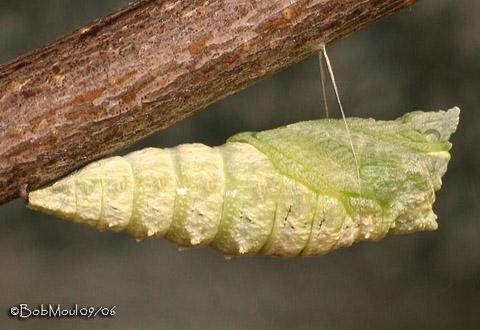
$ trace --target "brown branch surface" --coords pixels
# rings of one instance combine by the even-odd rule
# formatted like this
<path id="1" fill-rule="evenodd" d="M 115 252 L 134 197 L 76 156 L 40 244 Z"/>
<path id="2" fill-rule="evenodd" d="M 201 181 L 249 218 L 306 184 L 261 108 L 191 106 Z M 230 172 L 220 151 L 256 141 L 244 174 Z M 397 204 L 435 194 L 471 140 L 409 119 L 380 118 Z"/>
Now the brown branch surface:
<path id="1" fill-rule="evenodd" d="M 29 54 L 0 67 L 0 204 L 8 201 L 62 176 L 95 159 L 125 147 L 160 129 L 167 127 L 218 100 L 249 86 L 261 78 L 285 68 L 318 51 L 320 43 L 328 43 L 341 38 L 387 15 L 412 4 L 416 0 L 229 0 L 165 1 L 143 0 L 102 19 Z"/>

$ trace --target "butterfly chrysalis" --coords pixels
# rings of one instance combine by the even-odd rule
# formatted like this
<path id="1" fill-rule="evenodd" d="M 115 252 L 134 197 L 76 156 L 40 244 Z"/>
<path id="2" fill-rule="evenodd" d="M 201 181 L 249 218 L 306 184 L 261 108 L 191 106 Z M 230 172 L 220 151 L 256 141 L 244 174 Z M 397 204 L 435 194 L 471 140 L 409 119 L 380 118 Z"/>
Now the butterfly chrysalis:
<path id="1" fill-rule="evenodd" d="M 201 144 L 187 144 L 168 149 L 150 148 L 134 152 L 123 157 L 113 157 L 95 162 L 44 189 L 29 193 L 29 207 L 80 223 L 114 231 L 126 231 L 140 239 L 146 237 L 165 237 L 182 247 L 210 245 L 228 255 L 248 255 L 261 254 L 285 257 L 321 255 L 362 240 L 379 240 L 389 233 L 398 234 L 437 229 L 436 216 L 431 209 L 450 158 L 450 138 L 458 124 L 460 109 L 454 108 L 447 111 L 429 112 L 411 112 L 393 121 L 377 121 L 370 119 L 348 118 L 349 137 L 341 120 L 329 119 L 301 122 L 267 131 L 239 133 L 230 138 L 224 145 L 212 148 Z M 351 151 L 352 142 L 356 151 L 357 164 Z"/>

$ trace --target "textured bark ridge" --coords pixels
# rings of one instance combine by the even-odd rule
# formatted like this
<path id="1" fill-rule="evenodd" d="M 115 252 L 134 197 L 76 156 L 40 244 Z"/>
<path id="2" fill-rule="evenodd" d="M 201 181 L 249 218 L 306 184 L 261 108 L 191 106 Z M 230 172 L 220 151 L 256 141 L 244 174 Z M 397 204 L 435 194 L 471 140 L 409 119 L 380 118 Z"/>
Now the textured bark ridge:
<path id="1" fill-rule="evenodd" d="M 0 204 L 13 199 L 27 186 L 31 190 L 61 177 L 95 159 L 125 147 L 158 130 L 167 127 L 200 109 L 253 83 L 259 79 L 299 61 L 318 50 L 319 43 L 328 43 L 341 38 L 387 15 L 412 4 L 416 0 L 283 0 L 163 1 L 145 0 L 132 4 L 127 8 L 87 26 L 43 48 L 0 67 Z"/>
<path id="2" fill-rule="evenodd" d="M 213 148 L 200 144 L 188 144 L 169 149 L 150 148 L 132 153 L 124 157 L 114 157 L 96 162 L 45 189 L 32 192 L 29 197 L 29 207 L 104 230 L 127 231 L 136 238 L 165 237 L 182 247 L 210 245 L 228 255 L 247 255 L 262 254 L 285 257 L 321 255 L 363 240 L 379 240 L 388 233 L 398 234 L 437 229 L 436 216 L 432 210 L 436 191 L 440 189 L 442 176 L 446 172 L 451 145 L 448 141 L 458 125 L 459 109 L 455 108 L 445 112 L 414 112 L 389 122 L 353 118 L 348 120 L 358 158 L 360 177 L 359 182 L 348 136 L 341 120 L 323 120 L 297 123 L 270 131 L 234 135 L 225 145 Z"/>

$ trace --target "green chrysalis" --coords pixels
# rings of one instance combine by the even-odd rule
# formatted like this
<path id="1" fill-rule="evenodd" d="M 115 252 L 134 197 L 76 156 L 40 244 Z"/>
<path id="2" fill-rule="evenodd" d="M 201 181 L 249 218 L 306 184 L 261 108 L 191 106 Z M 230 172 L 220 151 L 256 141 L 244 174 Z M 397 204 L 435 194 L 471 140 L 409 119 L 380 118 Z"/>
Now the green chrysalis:
<path id="1" fill-rule="evenodd" d="M 436 192 L 441 186 L 441 178 L 446 171 L 451 145 L 448 140 L 458 125 L 460 109 L 454 108 L 447 111 L 409 113 L 393 121 L 352 118 L 347 119 L 358 160 L 357 169 L 343 121 L 329 119 L 301 122 L 268 131 L 240 133 L 230 138 L 224 145 L 212 148 L 201 144 L 188 144 L 169 149 L 149 148 L 120 157 L 113 157 L 95 162 L 44 189 L 30 192 L 29 207 L 80 223 L 114 231 L 125 230 L 137 238 L 165 237 L 182 247 L 210 245 L 228 255 L 248 255 L 261 254 L 286 257 L 321 255 L 359 241 L 382 239 L 387 233 L 400 234 L 437 229 L 436 216 L 432 210 Z"/>

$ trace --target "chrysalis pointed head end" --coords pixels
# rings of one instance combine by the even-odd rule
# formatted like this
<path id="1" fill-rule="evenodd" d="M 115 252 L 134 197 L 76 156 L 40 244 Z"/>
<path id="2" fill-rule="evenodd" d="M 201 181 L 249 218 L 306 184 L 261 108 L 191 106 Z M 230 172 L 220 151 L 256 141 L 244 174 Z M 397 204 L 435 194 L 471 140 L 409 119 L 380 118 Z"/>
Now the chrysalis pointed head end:
<path id="1" fill-rule="evenodd" d="M 437 134 L 440 141 L 448 141 L 453 133 L 456 131 L 459 121 L 460 110 L 457 106 L 446 111 L 427 112 L 419 111 L 410 112 L 399 118 L 402 122 L 410 124 L 414 129 L 428 135 L 428 132 L 434 132 Z"/>

